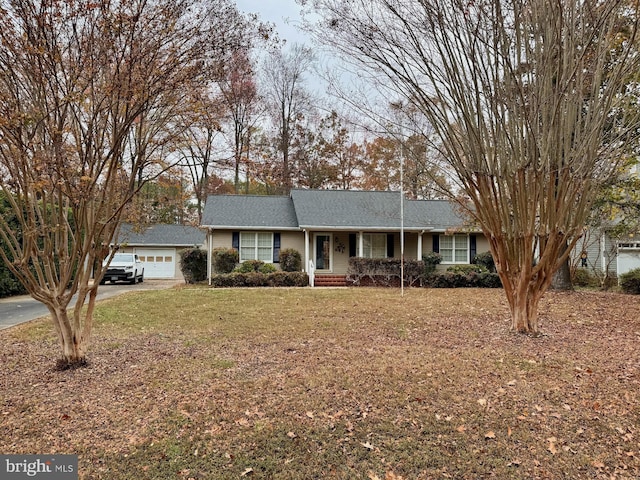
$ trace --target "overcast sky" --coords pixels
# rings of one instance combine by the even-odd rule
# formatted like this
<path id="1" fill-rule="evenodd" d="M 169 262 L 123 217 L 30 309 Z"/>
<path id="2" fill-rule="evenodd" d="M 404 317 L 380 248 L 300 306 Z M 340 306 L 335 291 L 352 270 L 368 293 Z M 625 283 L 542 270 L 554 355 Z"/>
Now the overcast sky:
<path id="1" fill-rule="evenodd" d="M 295 0 L 236 0 L 237 7 L 241 12 L 248 13 L 257 13 L 262 20 L 274 23 L 277 31 L 281 39 L 286 39 L 289 44 L 294 43 L 304 43 L 305 39 L 304 35 L 300 34 L 295 27 L 300 21 L 300 6 L 295 3 Z"/>

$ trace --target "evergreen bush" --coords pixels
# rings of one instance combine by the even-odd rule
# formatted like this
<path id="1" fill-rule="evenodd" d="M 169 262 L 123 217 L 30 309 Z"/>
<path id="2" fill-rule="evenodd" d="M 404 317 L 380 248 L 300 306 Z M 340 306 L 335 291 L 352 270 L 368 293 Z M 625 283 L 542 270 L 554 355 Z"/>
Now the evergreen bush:
<path id="1" fill-rule="evenodd" d="M 473 258 L 471 263 L 480 266 L 484 267 L 487 271 L 492 273 L 496 273 L 496 269 L 494 260 L 492 255 L 490 251 L 479 253 Z"/>
<path id="2" fill-rule="evenodd" d="M 300 252 L 294 249 L 282 249 L 280 252 L 280 267 L 282 271 L 289 272 L 297 272 L 302 270 L 302 261 Z"/>
<path id="3" fill-rule="evenodd" d="M 442 259 L 441 255 L 436 252 L 428 252 L 422 256 L 422 260 L 424 263 L 425 269 L 425 273 L 428 274 L 433 272 L 436 270 L 436 266 L 441 263 Z"/>
<path id="4" fill-rule="evenodd" d="M 242 263 L 235 268 L 232 272 L 241 273 L 250 273 L 257 272 L 265 274 L 273 273 L 278 269 L 272 264 L 266 263 L 260 260 L 247 260 Z"/>
<path id="5" fill-rule="evenodd" d="M 640 268 L 636 268 L 638 269 L 631 270 L 619 276 L 619 283 L 621 288 L 624 293 L 633 294 L 640 294 Z"/>
<path id="6" fill-rule="evenodd" d="M 236 267 L 239 261 L 239 255 L 237 250 L 232 248 L 215 248 L 212 253 L 212 267 L 214 272 L 221 274 L 231 273 Z"/>
<path id="7" fill-rule="evenodd" d="M 207 276 L 207 256 L 206 251 L 198 248 L 194 248 L 183 250 L 180 254 L 180 267 L 186 283 L 197 283 L 206 280 Z"/>

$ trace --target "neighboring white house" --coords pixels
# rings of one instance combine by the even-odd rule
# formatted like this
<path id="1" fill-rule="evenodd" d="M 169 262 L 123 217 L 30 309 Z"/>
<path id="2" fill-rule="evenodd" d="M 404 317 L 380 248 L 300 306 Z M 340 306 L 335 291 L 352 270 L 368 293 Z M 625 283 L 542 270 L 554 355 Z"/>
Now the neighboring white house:
<path id="1" fill-rule="evenodd" d="M 586 230 L 584 236 L 578 243 L 574 251 L 573 260 L 577 266 L 582 266 L 581 256 L 582 252 L 586 252 L 586 268 L 590 269 L 599 274 L 603 274 L 607 271 L 609 276 L 613 277 L 621 275 L 629 271 L 640 267 L 640 237 L 634 235 L 623 238 L 613 238 L 608 234 L 606 229 L 601 230 Z"/>

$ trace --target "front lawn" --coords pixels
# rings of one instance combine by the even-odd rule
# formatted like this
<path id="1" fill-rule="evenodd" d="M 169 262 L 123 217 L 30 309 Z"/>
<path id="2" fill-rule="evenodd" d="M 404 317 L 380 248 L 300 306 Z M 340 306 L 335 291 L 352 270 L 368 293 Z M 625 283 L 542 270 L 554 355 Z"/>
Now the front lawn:
<path id="1" fill-rule="evenodd" d="M 89 368 L 64 372 L 53 370 L 58 351 L 50 324 L 42 320 L 0 332 L 0 454 L 78 453 L 81 479 L 219 479 L 242 478 L 287 479 L 425 479 L 640 478 L 640 297 L 609 293 L 549 293 L 541 307 L 541 339 L 510 333 L 508 312 L 502 290 L 458 289 L 408 289 L 401 298 L 397 289 L 214 289 L 195 287 L 149 292 L 133 292 L 98 304 Z"/>

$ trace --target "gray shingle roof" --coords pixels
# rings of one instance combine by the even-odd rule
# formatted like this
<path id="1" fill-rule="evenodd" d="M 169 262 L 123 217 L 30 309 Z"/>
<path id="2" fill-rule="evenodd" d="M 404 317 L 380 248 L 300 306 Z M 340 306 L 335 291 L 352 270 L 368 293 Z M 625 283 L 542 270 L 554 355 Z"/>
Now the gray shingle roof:
<path id="1" fill-rule="evenodd" d="M 299 226 L 291 197 L 287 196 L 228 195 L 212 195 L 207 198 L 201 222 L 202 227 L 225 228 L 268 229 L 298 230 Z"/>
<path id="2" fill-rule="evenodd" d="M 323 190 L 293 190 L 291 194 L 300 225 L 304 228 L 352 229 L 356 228 L 366 230 L 400 230 L 401 204 L 399 192 L 379 191 L 345 191 Z M 460 226 L 464 223 L 451 202 L 440 200 L 410 200 L 404 199 L 404 228 L 415 230 L 440 230 Z"/>
<path id="3" fill-rule="evenodd" d="M 313 229 L 344 230 L 396 231 L 400 229 L 400 197 L 398 192 L 377 191 L 307 190 L 297 189 L 291 192 L 290 196 L 220 195 L 209 196 L 206 203 L 201 224 L 205 227 L 217 228 L 260 229 L 282 229 L 297 230 L 305 228 Z M 409 230 L 430 230 L 443 231 L 450 228 L 463 226 L 465 222 L 452 203 L 444 200 L 404 200 L 404 227 Z"/>
<path id="4" fill-rule="evenodd" d="M 197 227 L 179 225 L 161 224 L 156 224 L 139 230 L 130 224 L 123 224 L 118 239 L 118 243 L 131 245 L 185 247 L 205 244 L 205 232 Z"/>

